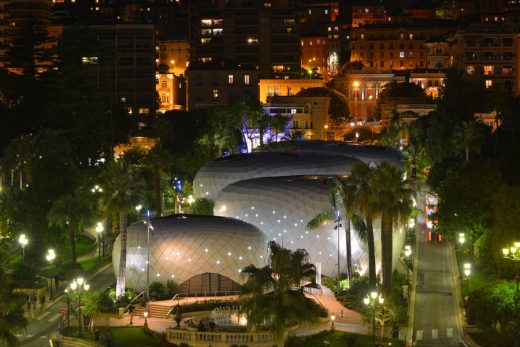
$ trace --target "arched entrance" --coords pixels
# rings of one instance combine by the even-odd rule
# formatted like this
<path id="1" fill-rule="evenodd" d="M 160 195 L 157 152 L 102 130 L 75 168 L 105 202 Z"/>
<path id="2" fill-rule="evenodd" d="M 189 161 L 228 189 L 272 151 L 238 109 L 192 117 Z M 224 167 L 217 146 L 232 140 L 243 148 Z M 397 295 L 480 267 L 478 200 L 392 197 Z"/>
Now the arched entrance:
<path id="1" fill-rule="evenodd" d="M 226 292 L 239 291 L 241 287 L 238 283 L 225 276 L 221 275 L 217 273 L 203 273 L 194 276 L 180 284 L 180 293 L 197 294 L 213 293 L 220 294 L 225 294 Z"/>

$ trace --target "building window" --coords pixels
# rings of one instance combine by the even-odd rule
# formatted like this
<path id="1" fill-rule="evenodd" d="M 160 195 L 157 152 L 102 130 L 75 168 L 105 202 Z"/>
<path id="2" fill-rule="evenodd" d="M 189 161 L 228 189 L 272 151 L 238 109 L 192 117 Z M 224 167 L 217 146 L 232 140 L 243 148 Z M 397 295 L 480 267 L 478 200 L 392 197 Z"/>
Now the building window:
<path id="1" fill-rule="evenodd" d="M 413 33 L 410 33 L 409 35 L 409 39 L 412 40 L 413 40 Z"/>
<path id="2" fill-rule="evenodd" d="M 405 54 L 403 51 L 400 51 L 399 56 L 400 58 L 404 58 Z"/>
<path id="3" fill-rule="evenodd" d="M 234 76 L 233 74 L 229 74 L 228 77 L 228 84 L 232 85 L 234 82 Z"/>
<path id="4" fill-rule="evenodd" d="M 161 84 L 161 88 L 166 89 L 167 87 L 167 81 L 162 81 Z"/>
<path id="5" fill-rule="evenodd" d="M 294 120 L 293 123 L 293 128 L 298 129 L 299 127 L 298 121 L 296 120 Z"/>
<path id="6" fill-rule="evenodd" d="M 245 74 L 244 77 L 244 83 L 245 85 L 249 85 L 250 83 L 250 76 L 249 74 Z"/>
<path id="7" fill-rule="evenodd" d="M 484 75 L 493 75 L 494 71 L 494 67 L 492 66 L 487 65 L 483 67 L 484 69 Z"/>
<path id="8" fill-rule="evenodd" d="M 466 73 L 470 75 L 474 75 L 475 73 L 475 67 L 471 65 L 467 65 L 469 66 L 466 66 Z"/>
<path id="9" fill-rule="evenodd" d="M 273 88 L 272 87 L 268 87 L 268 96 L 273 96 Z"/>
<path id="10" fill-rule="evenodd" d="M 503 67 L 502 68 L 502 74 L 504 75 L 508 75 L 512 74 L 513 70 L 513 68 L 509 66 L 505 66 Z"/>
<path id="11" fill-rule="evenodd" d="M 219 99 L 219 93 L 218 89 L 213 89 L 212 92 L 212 100 L 215 101 Z"/>
<path id="12" fill-rule="evenodd" d="M 149 114 L 149 108 L 139 108 L 139 114 Z"/>
<path id="13" fill-rule="evenodd" d="M 296 114 L 297 112 L 298 111 L 294 108 L 291 108 L 290 113 L 292 114 Z"/>
<path id="14" fill-rule="evenodd" d="M 291 86 L 290 88 L 289 86 L 287 89 L 287 95 L 289 96 L 293 95 L 292 90 Z"/>
<path id="15" fill-rule="evenodd" d="M 126 101 L 126 97 L 122 96 L 124 97 L 121 97 L 121 102 L 125 103 Z"/>
<path id="16" fill-rule="evenodd" d="M 485 87 L 488 89 L 492 87 L 492 80 L 485 80 Z"/>

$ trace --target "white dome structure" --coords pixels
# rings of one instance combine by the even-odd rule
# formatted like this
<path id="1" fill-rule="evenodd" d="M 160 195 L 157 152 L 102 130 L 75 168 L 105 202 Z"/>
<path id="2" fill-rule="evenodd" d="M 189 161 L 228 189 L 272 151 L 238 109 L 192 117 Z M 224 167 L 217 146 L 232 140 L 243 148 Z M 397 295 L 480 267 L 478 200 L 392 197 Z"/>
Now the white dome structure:
<path id="1" fill-rule="evenodd" d="M 251 264 L 264 265 L 267 251 L 265 235 L 253 225 L 235 219 L 211 216 L 174 215 L 151 219 L 150 242 L 150 259 L 149 263 L 150 283 L 156 281 L 164 283 L 171 278 L 181 286 L 181 292 L 197 293 L 220 292 L 238 290 L 241 282 L 241 270 Z M 147 225 L 142 221 L 131 225 L 127 232 L 127 257 L 126 286 L 139 290 L 146 289 L 147 273 Z M 114 242 L 113 255 L 114 272 L 118 274 L 120 247 L 120 237 Z"/>
<path id="2" fill-rule="evenodd" d="M 253 225 L 264 232 L 268 240 L 273 240 L 287 248 L 294 249 L 301 248 L 307 250 L 310 256 L 310 261 L 320 267 L 323 274 L 329 276 L 337 274 L 337 255 L 339 243 L 341 271 L 346 269 L 345 259 L 346 255 L 345 228 L 340 229 L 339 240 L 332 221 L 314 230 L 307 229 L 307 223 L 320 213 L 332 210 L 326 185 L 326 179 L 313 176 L 301 177 L 292 177 L 259 178 L 241 181 L 232 184 L 223 189 L 215 203 L 215 214 L 242 220 Z M 355 230 L 351 230 L 351 236 L 352 253 L 353 263 L 362 268 L 366 268 L 366 246 L 359 238 Z"/>
<path id="3" fill-rule="evenodd" d="M 260 152 L 254 153 L 228 156 L 209 162 L 200 169 L 193 182 L 194 198 L 206 197 L 215 200 L 222 189 L 235 182 L 253 178 L 264 177 L 297 176 L 305 175 L 326 176 L 343 176 L 348 175 L 353 167 L 361 161 L 342 155 L 334 155 L 322 153 L 302 152 Z"/>

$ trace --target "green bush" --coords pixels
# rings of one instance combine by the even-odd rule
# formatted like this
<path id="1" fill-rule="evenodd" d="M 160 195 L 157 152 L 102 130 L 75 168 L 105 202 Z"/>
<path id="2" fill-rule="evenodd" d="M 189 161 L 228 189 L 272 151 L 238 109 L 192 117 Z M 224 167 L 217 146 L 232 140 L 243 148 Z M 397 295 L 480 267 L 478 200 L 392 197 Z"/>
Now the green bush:
<path id="1" fill-rule="evenodd" d="M 37 287 L 39 283 L 37 283 L 36 276 L 36 267 L 34 264 L 30 264 L 26 262 L 20 262 L 15 264 L 13 273 L 12 274 L 12 278 L 16 287 L 23 288 L 32 288 Z"/>
<path id="2" fill-rule="evenodd" d="M 214 201 L 210 199 L 206 198 L 197 198 L 191 207 L 191 213 L 195 215 L 208 215 L 212 216 L 214 212 Z"/>
<path id="3" fill-rule="evenodd" d="M 168 298 L 172 298 L 174 295 L 179 293 L 180 289 L 179 285 L 173 280 L 167 280 L 166 285 L 166 290 Z"/>
<path id="4" fill-rule="evenodd" d="M 218 307 L 230 307 L 228 306 L 239 307 L 239 301 L 227 301 L 211 300 L 209 301 L 197 301 L 192 303 L 181 305 L 182 313 L 196 312 L 203 311 L 210 311 Z"/>
<path id="5" fill-rule="evenodd" d="M 58 274 L 60 278 L 60 279 L 69 281 L 83 274 L 83 268 L 80 263 L 74 262 L 68 262 L 62 264 L 59 269 Z"/>
<path id="6" fill-rule="evenodd" d="M 167 293 L 167 290 L 165 285 L 160 282 L 154 282 L 150 284 L 149 289 L 149 293 L 151 298 L 155 300 L 160 300 L 165 298 Z"/>

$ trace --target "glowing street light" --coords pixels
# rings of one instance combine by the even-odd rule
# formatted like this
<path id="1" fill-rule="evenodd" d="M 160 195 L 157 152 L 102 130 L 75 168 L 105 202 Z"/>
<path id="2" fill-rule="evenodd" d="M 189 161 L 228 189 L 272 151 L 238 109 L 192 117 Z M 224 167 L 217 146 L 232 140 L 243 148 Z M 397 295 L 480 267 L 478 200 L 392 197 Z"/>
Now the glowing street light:
<path id="1" fill-rule="evenodd" d="M 71 290 L 77 292 L 78 294 L 78 330 L 79 328 L 78 335 L 81 337 L 83 333 L 83 322 L 81 310 L 81 297 L 84 292 L 89 290 L 89 285 L 82 277 L 78 277 L 78 278 L 73 280 L 73 281 L 69 286 Z"/>
<path id="2" fill-rule="evenodd" d="M 102 222 L 98 222 L 96 226 L 95 230 L 98 236 L 98 263 L 101 263 L 101 255 L 102 241 L 102 237 L 104 229 Z M 104 244 L 103 246 L 103 252 L 104 250 Z"/>
<path id="3" fill-rule="evenodd" d="M 465 234 L 463 233 L 459 233 L 459 237 L 458 240 L 461 245 L 462 246 L 465 242 Z"/>
<path id="4" fill-rule="evenodd" d="M 372 335 L 374 340 L 375 338 L 375 323 L 376 307 L 379 303 L 379 305 L 383 305 L 384 303 L 384 296 L 376 291 L 373 291 L 363 299 L 363 301 L 365 305 L 373 308 L 372 323 Z"/>
<path id="5" fill-rule="evenodd" d="M 509 259 L 514 261 L 516 274 L 515 273 L 516 285 L 516 291 L 518 294 L 519 288 L 520 275 L 519 272 L 519 267 L 518 265 L 520 261 L 520 242 L 514 242 L 512 247 L 507 248 L 503 248 L 503 250 L 502 250 L 504 258 Z"/>
<path id="6" fill-rule="evenodd" d="M 20 244 L 22 248 L 22 258 L 24 261 L 25 255 L 24 250 L 27 245 L 29 241 L 26 237 L 26 235 L 25 234 L 21 234 L 19 237 L 18 241 Z"/>
<path id="7" fill-rule="evenodd" d="M 330 317 L 331 321 L 331 331 L 333 332 L 335 331 L 335 327 L 334 322 L 336 318 L 336 317 L 333 313 Z"/>
<path id="8" fill-rule="evenodd" d="M 55 251 L 53 249 L 49 249 L 45 257 L 46 257 L 46 260 L 51 264 L 53 263 L 56 257 Z M 50 298 L 54 297 L 53 296 L 52 279 L 51 277 L 50 282 Z"/>

